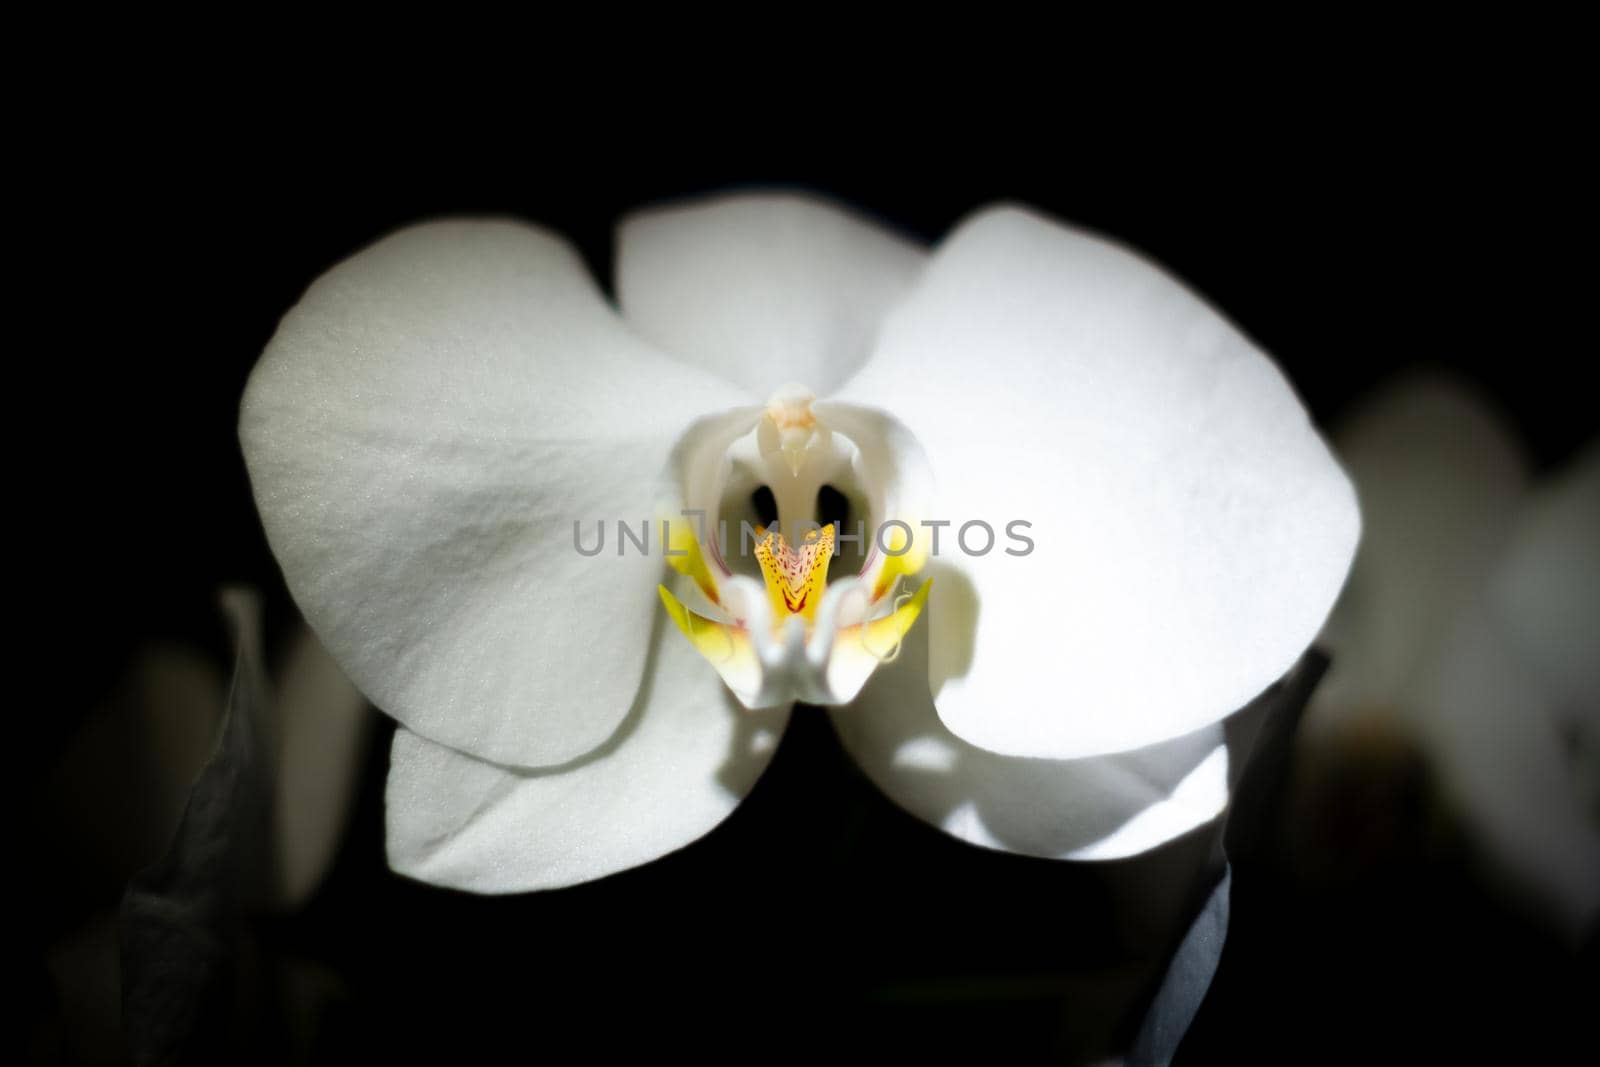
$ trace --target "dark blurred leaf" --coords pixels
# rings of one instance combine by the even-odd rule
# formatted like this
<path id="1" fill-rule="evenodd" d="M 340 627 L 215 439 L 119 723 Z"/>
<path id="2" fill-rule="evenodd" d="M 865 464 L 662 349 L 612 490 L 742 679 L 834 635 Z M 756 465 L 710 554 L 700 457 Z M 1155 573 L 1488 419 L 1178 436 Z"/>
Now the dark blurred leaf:
<path id="1" fill-rule="evenodd" d="M 1170 1063 L 1208 991 L 1217 969 L 1228 930 L 1232 868 L 1227 867 L 1180 944 L 1143 1023 L 1130 1055 L 1130 1063 L 1141 1065 L 1164 1065 Z"/>
<path id="2" fill-rule="evenodd" d="M 1260 699 L 1271 702 L 1232 801 L 1223 840 L 1229 862 L 1181 942 L 1145 1016 L 1128 1059 L 1135 1065 L 1170 1065 L 1208 993 L 1219 965 L 1228 934 L 1233 878 L 1232 860 L 1250 854 L 1260 843 L 1265 825 L 1280 799 L 1291 744 L 1307 703 L 1330 663 L 1327 655 L 1313 648 L 1289 675 Z"/>
<path id="3" fill-rule="evenodd" d="M 1224 843 L 1229 859 L 1235 861 L 1253 854 L 1263 843 L 1267 830 L 1281 802 L 1293 741 L 1307 705 L 1331 662 L 1330 657 L 1318 648 L 1307 652 L 1293 671 L 1268 695 L 1276 704 L 1266 716 L 1243 776 L 1235 791 L 1224 836 Z"/>
<path id="4" fill-rule="evenodd" d="M 195 782 L 177 832 L 165 855 L 133 878 L 121 904 L 121 928 L 124 1024 L 133 1060 L 140 1064 L 217 1063 L 233 993 L 237 951 L 236 916 L 240 888 L 252 879 L 250 843 L 264 840 L 268 815 L 266 753 L 261 734 L 266 708 L 257 598 L 251 593 L 231 590 L 223 595 L 223 607 L 236 644 L 235 666 L 216 749 Z"/>

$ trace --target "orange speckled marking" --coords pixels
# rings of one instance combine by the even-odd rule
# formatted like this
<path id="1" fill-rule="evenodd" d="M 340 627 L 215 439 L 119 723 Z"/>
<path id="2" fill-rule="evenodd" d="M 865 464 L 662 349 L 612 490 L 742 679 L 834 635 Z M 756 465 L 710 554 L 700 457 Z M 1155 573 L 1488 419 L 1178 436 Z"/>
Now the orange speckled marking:
<path id="1" fill-rule="evenodd" d="M 799 615 L 809 623 L 813 621 L 826 584 L 828 566 L 835 547 L 835 527 L 831 523 L 820 531 L 810 531 L 797 549 L 791 547 L 776 530 L 763 537 L 756 545 L 756 554 L 762 570 L 776 622 L 780 623 L 790 615 Z"/>

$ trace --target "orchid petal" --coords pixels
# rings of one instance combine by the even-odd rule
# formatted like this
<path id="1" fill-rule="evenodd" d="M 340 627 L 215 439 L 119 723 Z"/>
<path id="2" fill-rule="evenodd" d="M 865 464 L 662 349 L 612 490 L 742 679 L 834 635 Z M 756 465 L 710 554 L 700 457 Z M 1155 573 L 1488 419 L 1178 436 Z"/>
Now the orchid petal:
<path id="1" fill-rule="evenodd" d="M 652 663 L 626 722 L 605 746 L 566 766 L 535 770 L 509 768 L 477 760 L 403 729 L 396 732 L 387 792 L 387 834 L 390 865 L 402 874 L 435 884 L 484 893 L 506 893 L 558 887 L 592 880 L 654 860 L 703 836 L 724 819 L 753 786 L 769 760 L 788 717 L 787 707 L 757 713 L 741 709 L 690 644 L 661 626 L 653 646 Z"/>
<path id="2" fill-rule="evenodd" d="M 874 600 L 886 594 L 900 578 L 917 574 L 927 563 L 939 527 L 923 527 L 923 521 L 929 519 L 935 490 L 926 455 L 918 442 L 902 423 L 884 411 L 833 402 L 820 402 L 814 405 L 815 414 L 856 445 L 855 472 L 867 490 L 872 529 L 864 531 L 869 559 L 862 573 L 871 580 L 871 595 Z"/>
<path id="3" fill-rule="evenodd" d="M 998 542 L 985 552 L 982 531 L 969 534 L 973 554 L 945 549 L 940 558 L 962 581 L 936 581 L 930 603 L 931 669 L 939 715 L 951 731 L 973 744 L 1000 754 L 1065 759 L 1131 750 L 1191 734 L 1246 704 L 1293 665 L 1319 629 L 1344 579 L 1360 529 L 1353 492 L 1276 366 L 1216 312 L 1160 270 L 1125 250 L 1019 209 L 999 207 L 968 220 L 936 251 L 914 292 L 888 316 L 873 357 L 839 393 L 839 400 L 890 408 L 921 445 L 938 480 L 941 520 L 988 523 Z"/>
<path id="4" fill-rule="evenodd" d="M 975 747 L 951 732 L 936 713 L 927 682 L 928 639 L 919 627 L 906 636 L 900 657 L 876 671 L 852 705 L 830 709 L 831 720 L 844 746 L 871 780 L 904 810 L 955 837 L 985 847 L 1053 859 L 1112 860 L 1144 853 L 1215 819 L 1227 805 L 1229 786 L 1229 753 L 1222 726 L 1213 723 L 1189 735 L 1135 751 L 1110 756 L 1063 760 L 1006 757 Z"/>
<path id="5" fill-rule="evenodd" d="M 882 665 L 898 658 L 905 639 L 926 604 L 932 582 L 929 578 L 913 593 L 908 592 L 897 597 L 889 613 L 870 620 L 839 627 L 831 642 L 825 676 L 831 699 L 828 704 L 845 704 L 854 699 L 870 676 Z"/>
<path id="6" fill-rule="evenodd" d="M 698 418 L 678 441 L 673 453 L 673 467 L 680 474 L 678 509 L 666 518 L 672 522 L 670 552 L 675 553 L 686 550 L 685 537 L 703 544 L 713 533 L 721 498 L 729 473 L 728 452 L 738 439 L 748 434 L 763 412 L 759 407 L 747 406 Z M 682 556 L 669 556 L 670 563 L 683 574 Z"/>
<path id="7" fill-rule="evenodd" d="M 926 257 L 918 246 L 886 228 L 826 202 L 792 194 L 742 194 L 646 210 L 627 217 L 618 230 L 616 290 L 625 317 L 640 333 L 666 351 L 765 397 L 787 382 L 802 381 L 823 396 L 844 381 L 866 359 L 883 313 L 906 294 Z"/>
<path id="8" fill-rule="evenodd" d="M 664 586 L 658 586 L 658 592 L 670 618 L 695 649 L 711 664 L 730 689 L 750 706 L 760 692 L 764 673 L 748 631 L 742 627 L 705 617 L 691 611 Z"/>
<path id="9" fill-rule="evenodd" d="M 254 492 L 271 545 L 305 617 L 354 683 L 378 705 L 423 737 L 507 764 L 538 765 L 571 760 L 605 742 L 634 701 L 649 637 L 660 553 L 606 553 L 590 558 L 575 551 L 574 524 L 653 519 L 674 442 L 697 414 L 749 402 L 732 388 L 653 351 L 622 327 L 567 246 L 542 230 L 508 222 L 457 222 L 421 225 L 390 236 L 329 271 L 288 315 L 253 373 L 242 407 L 240 431 Z"/>

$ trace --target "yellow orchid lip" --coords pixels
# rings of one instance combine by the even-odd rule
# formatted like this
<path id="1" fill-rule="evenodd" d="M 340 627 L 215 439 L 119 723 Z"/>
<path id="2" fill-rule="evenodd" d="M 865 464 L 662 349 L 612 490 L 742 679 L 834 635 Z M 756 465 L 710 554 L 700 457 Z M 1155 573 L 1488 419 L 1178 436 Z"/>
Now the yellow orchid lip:
<path id="1" fill-rule="evenodd" d="M 819 412 L 811 389 L 793 383 L 773 391 L 764 409 L 740 409 L 738 419 L 711 420 L 701 428 L 717 430 L 690 450 L 707 464 L 705 476 L 684 484 L 678 517 L 661 517 L 668 561 L 681 579 L 658 590 L 669 617 L 748 709 L 798 702 L 836 706 L 852 702 L 874 670 L 897 657 L 901 642 L 927 603 L 928 581 L 914 591 L 900 587 L 926 563 L 929 549 L 912 541 L 913 520 L 925 502 L 927 478 L 891 457 L 885 429 L 872 417 L 842 406 Z M 888 513 L 858 574 L 829 576 L 833 556 L 843 543 L 867 544 L 862 521 L 855 534 L 841 536 L 839 523 L 818 524 L 807 517 L 840 518 L 840 511 L 822 503 L 825 488 L 844 496 L 836 481 L 854 489 L 868 501 L 867 511 Z M 718 547 L 728 543 L 728 521 L 745 512 L 738 499 L 756 485 L 771 497 L 767 508 L 757 505 L 767 524 L 752 528 L 740 518 L 738 540 L 741 553 L 751 552 L 746 534 L 755 533 L 753 552 L 761 577 L 732 573 Z M 833 417 L 838 415 L 856 434 L 834 433 Z M 906 445 L 905 452 L 920 463 L 920 453 Z"/>
<path id="2" fill-rule="evenodd" d="M 728 601 L 686 523 L 669 524 L 670 565 L 696 585 L 710 604 L 730 614 L 717 620 L 694 612 L 664 585 L 657 587 L 668 616 L 747 707 L 762 707 L 796 698 L 825 703 L 848 703 L 874 668 L 895 658 L 901 641 L 924 609 L 931 581 L 926 579 L 915 593 L 901 594 L 887 612 L 873 613 L 906 570 L 899 567 L 891 578 L 855 588 L 867 605 L 859 621 L 847 625 L 819 624 L 819 611 L 826 596 L 829 564 L 838 544 L 833 524 L 809 531 L 796 548 L 775 529 L 761 529 L 755 552 L 762 571 L 766 605 L 746 599 L 742 603 L 755 608 L 759 626 L 732 614 L 740 600 Z M 822 618 L 838 620 L 837 608 Z M 796 681 L 796 670 L 807 676 Z"/>
<path id="3" fill-rule="evenodd" d="M 835 529 L 830 524 L 820 530 L 809 530 L 798 549 L 792 548 L 777 530 L 761 530 L 755 551 L 766 585 L 776 625 L 781 625 L 788 615 L 800 615 L 809 626 L 814 620 L 825 587 L 830 560 L 835 550 Z"/>

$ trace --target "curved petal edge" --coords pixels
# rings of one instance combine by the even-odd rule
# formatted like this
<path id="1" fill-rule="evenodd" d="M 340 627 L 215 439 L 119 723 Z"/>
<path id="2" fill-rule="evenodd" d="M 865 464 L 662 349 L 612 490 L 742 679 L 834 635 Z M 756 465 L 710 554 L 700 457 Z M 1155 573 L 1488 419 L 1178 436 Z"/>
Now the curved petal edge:
<path id="1" fill-rule="evenodd" d="M 345 672 L 374 703 L 421 736 L 495 762 L 532 766 L 561 763 L 596 748 L 612 734 L 634 700 L 645 658 L 660 558 L 612 546 L 584 555 L 593 524 L 649 521 L 668 482 L 673 443 L 696 416 L 745 402 L 740 391 L 659 354 L 631 334 L 604 301 L 569 246 L 538 228 L 502 221 L 449 221 L 416 226 L 387 237 L 327 272 L 286 317 L 252 374 L 241 409 L 239 437 L 269 542 L 302 613 Z"/>
<path id="2" fill-rule="evenodd" d="M 705 835 L 730 814 L 756 782 L 774 752 L 790 710 L 786 707 L 751 713 L 739 707 L 689 644 L 660 626 L 645 683 L 623 727 L 607 745 L 567 766 L 536 770 L 509 768 L 481 761 L 401 729 L 396 732 L 386 796 L 387 852 L 393 870 L 424 882 L 481 893 L 509 893 L 554 888 L 586 882 L 650 862 Z"/>
<path id="3" fill-rule="evenodd" d="M 956 580 L 935 582 L 930 609 L 930 679 L 940 716 L 954 735 L 1003 755 L 1071 759 L 1126 751 L 1185 736 L 1243 707 L 1291 668 L 1318 633 L 1344 581 L 1360 534 L 1359 512 L 1352 487 L 1277 366 L 1223 317 L 1163 271 L 1123 248 L 1013 206 L 979 211 L 937 249 L 914 292 L 889 315 L 874 355 L 842 391 L 841 400 L 892 409 L 924 447 L 938 484 L 938 508 L 954 534 L 971 525 L 967 543 L 939 560 Z"/>

